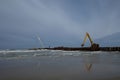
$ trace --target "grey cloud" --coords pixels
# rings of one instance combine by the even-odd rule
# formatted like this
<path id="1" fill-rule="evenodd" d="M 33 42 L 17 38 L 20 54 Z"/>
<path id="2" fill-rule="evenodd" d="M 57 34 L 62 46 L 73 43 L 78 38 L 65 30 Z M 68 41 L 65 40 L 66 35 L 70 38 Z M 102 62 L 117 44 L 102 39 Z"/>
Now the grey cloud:
<path id="1" fill-rule="evenodd" d="M 0 35 L 0 39 L 3 43 L 0 43 L 0 44 L 4 45 L 5 42 L 6 46 L 10 44 L 10 43 L 18 45 L 17 41 L 20 41 L 19 44 L 23 42 L 27 45 L 30 44 L 34 46 L 37 44 L 35 37 L 35 34 L 39 34 L 47 45 L 49 44 L 50 45 L 49 41 L 53 44 L 55 40 L 58 46 L 60 42 L 67 43 L 70 39 L 71 41 L 69 42 L 75 42 L 75 43 L 79 42 L 80 39 L 83 38 L 85 32 L 90 32 L 93 37 L 97 38 L 102 37 L 106 35 L 108 35 L 112 33 L 119 32 L 120 26 L 119 28 L 120 18 L 120 14 L 119 16 L 120 11 L 119 0 L 97 0 L 83 1 L 81 0 L 77 2 L 72 0 L 68 2 L 63 0 L 51 0 L 53 1 L 47 0 L 1 0 L 0 3 L 0 31 L 2 35 Z M 11 41 L 7 41 L 7 39 L 11 39 Z M 14 42 L 12 41 L 15 40 Z"/>

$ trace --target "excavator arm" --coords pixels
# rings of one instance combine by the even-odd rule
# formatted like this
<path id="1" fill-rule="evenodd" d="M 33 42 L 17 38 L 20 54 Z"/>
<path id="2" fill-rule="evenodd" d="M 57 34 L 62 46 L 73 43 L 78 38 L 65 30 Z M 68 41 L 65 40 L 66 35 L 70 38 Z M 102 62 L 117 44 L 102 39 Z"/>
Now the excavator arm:
<path id="1" fill-rule="evenodd" d="M 86 41 L 87 37 L 88 37 L 92 46 L 93 42 L 89 34 L 89 33 L 86 32 L 86 36 L 85 34 L 84 40 L 81 46 L 83 47 Z"/>
<path id="2" fill-rule="evenodd" d="M 90 49 L 91 51 L 95 51 L 99 50 L 99 44 L 93 43 L 93 42 L 89 34 L 89 33 L 86 32 L 86 34 L 83 42 L 81 46 L 83 47 L 86 41 L 87 37 L 89 38 L 91 44 Z"/>

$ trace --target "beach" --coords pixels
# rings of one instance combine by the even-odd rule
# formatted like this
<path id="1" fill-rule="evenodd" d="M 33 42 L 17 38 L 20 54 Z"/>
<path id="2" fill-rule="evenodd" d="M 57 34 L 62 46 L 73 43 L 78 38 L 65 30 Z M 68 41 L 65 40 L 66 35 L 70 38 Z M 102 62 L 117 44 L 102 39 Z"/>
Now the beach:
<path id="1" fill-rule="evenodd" d="M 0 53 L 0 80 L 120 80 L 120 52 L 111 52 L 93 51 L 69 51 L 51 50 L 1 50 Z"/>

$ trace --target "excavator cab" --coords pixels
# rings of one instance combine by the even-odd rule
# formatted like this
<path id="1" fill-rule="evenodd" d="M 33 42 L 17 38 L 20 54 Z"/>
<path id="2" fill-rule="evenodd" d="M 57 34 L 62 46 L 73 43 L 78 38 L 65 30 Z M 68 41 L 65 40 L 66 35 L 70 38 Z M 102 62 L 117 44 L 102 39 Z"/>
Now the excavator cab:
<path id="1" fill-rule="evenodd" d="M 91 46 L 91 50 L 94 51 L 100 50 L 99 49 L 99 44 L 93 43 Z"/>
<path id="2" fill-rule="evenodd" d="M 86 41 L 87 37 L 89 38 L 91 44 L 90 49 L 91 51 L 95 51 L 99 50 L 99 44 L 93 43 L 93 42 L 89 34 L 89 33 L 86 32 L 86 33 L 83 43 L 80 45 L 83 47 Z"/>

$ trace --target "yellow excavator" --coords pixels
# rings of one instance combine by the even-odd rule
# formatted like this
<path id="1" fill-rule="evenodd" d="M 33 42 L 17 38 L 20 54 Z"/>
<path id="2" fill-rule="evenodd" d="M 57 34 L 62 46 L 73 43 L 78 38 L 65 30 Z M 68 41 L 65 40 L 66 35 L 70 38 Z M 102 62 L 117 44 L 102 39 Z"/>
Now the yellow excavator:
<path id="1" fill-rule="evenodd" d="M 81 46 L 83 47 L 86 41 L 87 37 L 89 38 L 91 44 L 90 49 L 90 50 L 95 51 L 99 50 L 99 44 L 94 43 L 90 36 L 88 32 L 87 31 L 83 42 Z"/>

